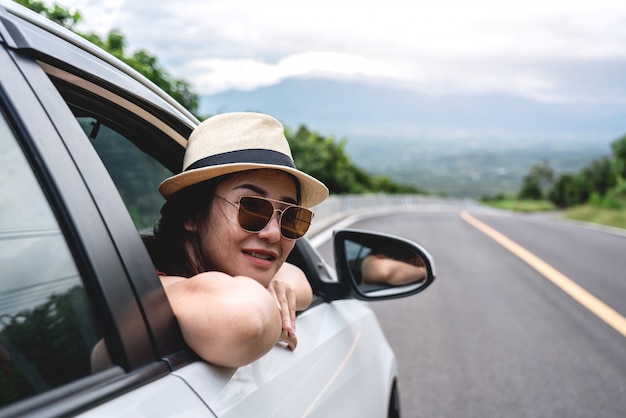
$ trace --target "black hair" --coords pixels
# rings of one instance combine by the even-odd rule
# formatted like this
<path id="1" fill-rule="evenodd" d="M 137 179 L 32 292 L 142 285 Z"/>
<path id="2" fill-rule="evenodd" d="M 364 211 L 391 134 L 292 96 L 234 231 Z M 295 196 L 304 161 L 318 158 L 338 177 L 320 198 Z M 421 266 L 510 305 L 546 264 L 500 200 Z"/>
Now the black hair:
<path id="1" fill-rule="evenodd" d="M 188 231 L 185 227 L 185 223 L 191 220 L 195 221 L 199 226 L 209 211 L 214 198 L 215 190 L 222 178 L 219 177 L 183 188 L 171 196 L 161 209 L 161 217 L 154 227 L 155 246 L 153 260 L 157 269 L 166 274 L 187 277 L 212 269 L 206 263 L 203 257 L 200 245 L 199 234 Z M 192 257 L 187 251 L 187 242 L 191 244 L 194 253 Z"/>

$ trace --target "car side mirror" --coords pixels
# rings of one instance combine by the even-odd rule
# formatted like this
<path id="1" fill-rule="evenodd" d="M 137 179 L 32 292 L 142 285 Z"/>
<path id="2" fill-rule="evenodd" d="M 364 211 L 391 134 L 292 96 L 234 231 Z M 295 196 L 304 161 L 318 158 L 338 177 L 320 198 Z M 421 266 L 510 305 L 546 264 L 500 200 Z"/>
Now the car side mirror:
<path id="1" fill-rule="evenodd" d="M 362 300 L 388 299 L 412 295 L 421 291 L 428 287 L 435 279 L 434 262 L 426 250 L 414 242 L 390 235 L 354 230 L 335 230 L 334 239 L 336 270 L 341 280 L 350 283 L 350 293 L 355 297 Z"/>

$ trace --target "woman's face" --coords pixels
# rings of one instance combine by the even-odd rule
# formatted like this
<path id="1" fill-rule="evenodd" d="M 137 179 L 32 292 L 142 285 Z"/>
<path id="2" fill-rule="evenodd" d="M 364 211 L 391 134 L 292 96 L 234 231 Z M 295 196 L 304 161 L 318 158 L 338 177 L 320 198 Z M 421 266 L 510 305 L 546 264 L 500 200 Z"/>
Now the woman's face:
<path id="1" fill-rule="evenodd" d="M 208 222 L 203 222 L 204 228 L 200 231 L 203 256 L 217 270 L 235 276 L 245 276 L 255 279 L 265 287 L 282 265 L 295 245 L 295 241 L 286 239 L 281 235 L 277 213 L 259 233 L 246 232 L 238 223 L 238 209 L 227 202 L 238 203 L 241 196 L 259 196 L 291 203 L 297 203 L 297 191 L 295 180 L 288 174 L 279 170 L 263 169 L 242 172 L 230 175 L 216 187 L 215 193 L 227 201 L 215 197 L 210 208 Z M 282 205 L 275 203 L 275 209 L 284 209 Z"/>

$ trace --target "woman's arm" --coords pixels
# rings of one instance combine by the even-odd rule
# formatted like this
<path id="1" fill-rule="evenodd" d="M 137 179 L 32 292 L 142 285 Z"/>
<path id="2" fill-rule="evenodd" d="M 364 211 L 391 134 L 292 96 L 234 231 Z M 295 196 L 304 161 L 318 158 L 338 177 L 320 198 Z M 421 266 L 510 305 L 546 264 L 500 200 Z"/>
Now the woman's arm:
<path id="1" fill-rule="evenodd" d="M 363 283 L 385 283 L 397 286 L 415 282 L 424 281 L 426 272 L 424 267 L 393 259 L 380 255 L 373 254 L 366 256 L 361 265 L 362 277 Z"/>
<path id="2" fill-rule="evenodd" d="M 281 332 L 281 315 L 274 297 L 256 281 L 246 277 L 234 277 L 218 272 L 206 272 L 188 279 L 180 277 L 166 276 L 160 277 L 167 296 L 181 328 L 185 340 L 189 347 L 205 360 L 213 364 L 230 367 L 236 367 L 248 364 L 261 357 L 269 351 L 279 339 Z"/>

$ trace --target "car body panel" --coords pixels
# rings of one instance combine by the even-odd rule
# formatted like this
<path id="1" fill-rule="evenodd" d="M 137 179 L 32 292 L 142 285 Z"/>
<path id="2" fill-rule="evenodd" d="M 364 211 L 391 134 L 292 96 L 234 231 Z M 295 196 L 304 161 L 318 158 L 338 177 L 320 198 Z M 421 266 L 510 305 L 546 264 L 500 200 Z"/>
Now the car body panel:
<path id="1" fill-rule="evenodd" d="M 203 417 L 212 418 L 216 417 L 207 407 L 183 381 L 174 375 L 169 375 L 150 384 L 143 386 L 116 398 L 104 404 L 77 415 L 77 417 L 87 418 L 134 417 L 180 417 L 199 418 Z"/>
<path id="2" fill-rule="evenodd" d="M 371 309 L 364 304 L 353 299 L 317 305 L 298 316 L 297 323 L 298 346 L 294 352 L 280 346 L 274 348 L 262 358 L 251 364 L 237 369 L 221 368 L 199 362 L 179 369 L 174 373 L 184 379 L 219 417 L 245 416 L 254 410 L 257 416 L 328 416 L 329 410 L 335 416 L 384 416 L 389 395 L 387 391 L 381 392 L 379 386 L 382 381 L 388 384 L 397 371 L 394 357 Z"/>

